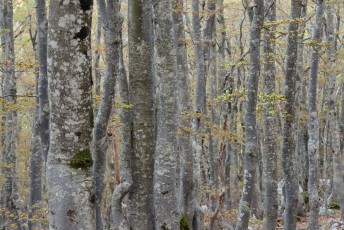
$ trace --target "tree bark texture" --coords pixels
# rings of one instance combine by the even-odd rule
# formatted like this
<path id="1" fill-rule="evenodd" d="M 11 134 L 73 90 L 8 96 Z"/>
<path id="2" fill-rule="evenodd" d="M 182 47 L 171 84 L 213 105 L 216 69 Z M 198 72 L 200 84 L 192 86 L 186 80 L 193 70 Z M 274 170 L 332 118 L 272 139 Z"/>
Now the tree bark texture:
<path id="1" fill-rule="evenodd" d="M 2 154 L 2 163 L 6 166 L 1 169 L 4 176 L 4 182 L 1 190 L 1 207 L 15 217 L 11 218 L 8 214 L 3 216 L 1 223 L 6 225 L 6 228 L 11 229 L 11 224 L 17 224 L 16 228 L 20 228 L 20 223 L 16 211 L 15 199 L 18 198 L 17 175 L 17 159 L 18 125 L 18 113 L 15 107 L 17 98 L 17 84 L 15 76 L 15 61 L 13 29 L 13 0 L 0 0 L 0 28 L 2 32 L 1 36 L 2 52 L 2 62 L 6 63 L 3 67 L 3 74 L 2 91 L 5 105 L 8 109 L 4 109 L 4 132 Z"/>
<path id="2" fill-rule="evenodd" d="M 178 141 L 180 156 L 180 209 L 186 216 L 189 223 L 192 223 L 193 214 L 195 210 L 193 192 L 194 187 L 193 176 L 193 159 L 191 141 L 191 135 L 187 128 L 191 127 L 191 121 L 188 116 L 182 115 L 185 113 L 190 112 L 190 103 L 188 63 L 187 54 L 187 49 L 185 37 L 183 14 L 183 1 L 181 0 L 172 1 L 173 11 L 174 39 L 176 44 L 177 73 L 177 89 L 178 95 L 177 99 L 178 113 Z"/>
<path id="3" fill-rule="evenodd" d="M 154 225 L 153 192 L 153 182 L 154 154 L 155 124 L 153 103 L 154 101 L 154 84 L 152 64 L 153 51 L 152 46 L 152 34 L 153 29 L 152 24 L 152 4 L 151 0 L 129 0 L 129 80 L 130 84 L 129 89 L 132 117 L 132 145 L 131 166 L 133 183 L 129 191 L 130 211 L 130 224 L 132 229 L 153 229 Z"/>
<path id="4" fill-rule="evenodd" d="M 282 158 L 282 165 L 285 176 L 286 200 L 286 204 L 284 216 L 285 220 L 284 225 L 285 230 L 291 230 L 296 229 L 296 221 L 298 198 L 299 189 L 298 188 L 298 179 L 296 173 L 297 171 L 295 163 L 295 150 L 294 135 L 295 110 L 294 106 L 295 102 L 295 86 L 298 46 L 298 33 L 299 19 L 301 15 L 302 4 L 302 0 L 291 0 L 291 21 L 289 25 L 287 41 L 285 80 L 285 84 L 284 91 L 286 104 L 285 107 L 285 121 L 283 129 Z"/>
<path id="5" fill-rule="evenodd" d="M 173 39 L 174 34 L 172 16 L 172 5 L 170 0 L 153 0 L 155 21 L 154 19 L 155 27 L 156 75 L 157 90 L 156 88 L 157 101 L 156 128 L 157 132 L 155 148 L 154 181 L 154 196 L 155 218 L 155 227 L 158 229 L 174 229 L 178 226 L 181 215 L 179 210 L 176 181 L 180 179 L 176 169 L 178 149 L 177 148 L 177 109 L 176 111 L 177 103 L 176 99 L 177 95 L 176 60 L 176 54 L 175 43 Z"/>
<path id="6" fill-rule="evenodd" d="M 194 155 L 194 192 L 193 196 L 198 198 L 198 193 L 201 180 L 201 157 L 204 150 L 204 142 L 203 138 L 204 134 L 204 126 L 206 111 L 206 80 L 204 58 L 203 48 L 201 38 L 201 32 L 200 17 L 199 0 L 192 0 L 192 14 L 193 42 L 195 51 L 196 69 L 196 78 L 195 101 L 194 107 L 195 117 L 193 123 L 193 129 L 194 135 L 192 143 L 193 147 Z M 200 215 L 198 215 L 199 211 L 196 210 L 193 219 L 193 229 L 199 229 L 201 222 L 203 222 Z M 196 206 L 198 205 L 197 200 L 196 201 Z"/>
<path id="7" fill-rule="evenodd" d="M 263 164 L 265 173 L 264 184 L 265 191 L 264 196 L 264 229 L 269 230 L 273 230 L 276 228 L 278 211 L 277 190 L 278 177 L 277 172 L 278 172 L 277 151 L 277 144 L 276 135 L 277 137 L 276 122 L 277 122 L 274 102 L 269 103 L 265 106 L 264 123 L 264 141 Z M 268 96 L 272 96 L 272 94 L 276 92 L 275 81 L 276 70 L 275 63 L 275 57 L 276 53 L 275 48 L 276 44 L 275 40 L 276 32 L 276 28 L 273 24 L 276 20 L 276 6 L 277 2 L 274 0 L 265 0 L 265 8 L 267 11 L 265 21 L 268 23 L 272 23 L 265 32 L 264 52 L 265 58 L 264 73 L 264 92 Z"/>
<path id="8" fill-rule="evenodd" d="M 319 215 L 319 197 L 318 193 L 319 177 L 319 165 L 318 161 L 319 155 L 319 126 L 317 106 L 317 86 L 319 66 L 320 52 L 320 43 L 321 43 L 324 6 L 323 0 L 317 0 L 316 18 L 315 25 L 312 38 L 312 44 L 311 64 L 309 86 L 308 92 L 309 96 L 309 125 L 308 129 L 309 134 L 308 147 L 309 173 L 308 188 L 309 202 L 309 206 L 310 212 L 308 229 L 312 229 L 316 230 L 319 229 L 318 219 Z"/>
<path id="9" fill-rule="evenodd" d="M 245 134 L 246 138 L 245 145 L 244 168 L 244 182 L 242 195 L 239 206 L 238 222 L 236 226 L 236 230 L 243 230 L 248 228 L 252 199 L 255 187 L 256 171 L 258 165 L 257 163 L 259 152 L 257 140 L 256 113 L 257 100 L 259 76 L 260 76 L 260 47 L 261 31 L 263 23 L 264 13 L 264 0 L 255 0 L 254 15 L 250 30 L 250 75 L 248 81 L 248 91 L 246 103 L 245 124 Z"/>
<path id="10" fill-rule="evenodd" d="M 329 85 L 328 89 L 329 93 L 329 99 L 328 104 L 329 112 L 328 110 L 329 128 L 331 134 L 333 154 L 333 185 L 332 198 L 339 201 L 342 213 L 342 217 L 343 219 L 344 207 L 344 185 L 343 181 L 344 175 L 344 168 L 343 164 L 344 160 L 344 155 L 341 149 L 340 121 L 340 114 L 339 109 L 337 105 L 337 101 L 339 98 L 337 95 L 337 91 L 340 86 L 337 82 L 335 73 L 329 73 Z M 335 41 L 334 16 L 334 6 L 330 4 L 327 4 L 327 29 L 326 34 L 329 45 L 327 49 L 327 55 L 330 61 L 331 65 L 331 69 L 336 69 L 336 52 Z"/>
<path id="11" fill-rule="evenodd" d="M 109 123 L 112 112 L 113 105 L 114 103 L 116 79 L 119 73 L 120 57 L 122 47 L 121 43 L 122 39 L 122 17 L 120 14 L 120 0 L 98 0 L 99 11 L 101 15 L 102 24 L 104 29 L 106 48 L 106 67 L 103 86 L 103 93 L 102 98 L 95 121 L 93 139 L 93 148 L 94 166 L 93 164 L 94 179 L 96 190 L 95 194 L 96 208 L 96 229 L 103 229 L 102 216 L 102 202 L 104 187 L 105 185 L 104 181 L 106 166 L 106 154 L 108 145 L 107 127 Z"/>
<path id="12" fill-rule="evenodd" d="M 49 6 L 48 53 L 48 74 L 50 109 L 50 147 L 48 156 L 46 176 L 47 189 L 49 226 L 50 229 L 95 229 L 95 194 L 92 173 L 92 157 L 90 149 L 91 135 L 93 123 L 92 95 L 91 56 L 91 33 L 92 1 L 51 1 Z"/>

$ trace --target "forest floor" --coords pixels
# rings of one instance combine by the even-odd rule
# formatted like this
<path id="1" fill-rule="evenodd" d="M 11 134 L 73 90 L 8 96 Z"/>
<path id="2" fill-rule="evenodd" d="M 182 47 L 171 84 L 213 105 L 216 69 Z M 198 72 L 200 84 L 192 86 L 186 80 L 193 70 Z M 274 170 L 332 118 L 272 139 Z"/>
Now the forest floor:
<path id="1" fill-rule="evenodd" d="M 340 210 L 334 210 L 325 215 L 319 216 L 319 230 L 344 230 L 344 223 L 340 221 Z M 219 230 L 220 229 L 232 230 L 237 217 L 235 213 L 231 214 L 227 212 L 225 212 L 218 216 L 223 222 L 230 223 L 232 223 L 228 225 L 231 227 L 220 226 Z M 257 219 L 252 217 L 250 220 L 249 230 L 263 230 L 263 220 Z M 297 230 L 307 230 L 308 224 L 308 213 L 307 216 L 299 218 L 297 224 Z M 283 227 L 284 223 L 283 219 L 280 215 L 278 221 L 276 230 L 282 230 L 285 228 Z M 206 221 L 205 226 L 208 226 L 209 224 L 210 215 L 205 214 L 205 219 Z M 228 219 L 225 222 L 224 219 Z"/>

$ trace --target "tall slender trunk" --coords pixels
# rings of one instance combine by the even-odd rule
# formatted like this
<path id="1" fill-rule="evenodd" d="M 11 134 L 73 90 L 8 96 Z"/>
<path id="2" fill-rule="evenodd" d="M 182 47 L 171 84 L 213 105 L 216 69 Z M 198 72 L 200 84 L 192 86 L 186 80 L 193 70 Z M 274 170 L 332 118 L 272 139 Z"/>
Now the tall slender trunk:
<path id="1" fill-rule="evenodd" d="M 106 163 L 106 154 L 108 145 L 107 141 L 107 128 L 112 112 L 115 94 L 115 90 L 116 78 L 118 74 L 120 62 L 121 42 L 122 17 L 120 14 L 120 0 L 98 0 L 98 4 L 105 35 L 106 51 L 106 67 L 103 88 L 103 94 L 96 118 L 94 128 L 93 143 L 94 147 L 93 151 L 94 165 L 93 164 L 94 179 L 96 190 L 95 194 L 96 202 L 96 229 L 103 229 L 102 216 L 102 200 L 105 183 L 104 182 Z"/>
<path id="2" fill-rule="evenodd" d="M 329 129 L 331 133 L 332 138 L 333 158 L 333 185 L 332 198 L 339 200 L 342 213 L 342 218 L 344 218 L 344 183 L 343 185 L 344 170 L 343 163 L 344 159 L 344 155 L 341 150 L 340 127 L 340 114 L 339 109 L 337 105 L 337 100 L 339 99 L 336 94 L 337 90 L 340 86 L 336 81 L 336 77 L 335 73 L 329 72 L 329 85 L 328 89 L 329 93 L 328 108 Z M 327 55 L 330 61 L 331 69 L 336 69 L 336 52 L 335 41 L 334 16 L 334 6 L 330 2 L 327 6 L 327 29 L 326 34 L 329 45 L 327 49 Z"/>
<path id="3" fill-rule="evenodd" d="M 134 106 L 131 108 L 132 116 L 132 145 L 131 166 L 133 183 L 129 192 L 130 210 L 130 223 L 132 229 L 153 229 L 154 225 L 153 200 L 152 194 L 153 194 L 154 141 L 155 137 L 154 126 L 155 121 L 153 104 L 154 98 L 154 82 L 152 68 L 152 59 L 153 55 L 152 44 L 152 19 L 151 0 L 129 0 L 129 15 L 128 19 L 129 25 L 129 85 L 130 103 Z"/>
<path id="4" fill-rule="evenodd" d="M 207 11 L 206 18 L 207 16 L 206 25 L 204 31 L 204 41 L 203 45 L 206 75 L 206 79 L 209 79 L 208 83 L 209 85 L 209 99 L 214 101 L 217 95 L 217 80 L 216 39 L 216 0 L 210 0 L 207 2 L 206 13 Z M 206 132 L 207 132 L 209 145 L 208 149 L 209 155 L 209 185 L 211 189 L 215 191 L 215 194 L 210 194 L 213 199 L 219 187 L 218 172 L 218 161 L 217 144 L 217 140 L 216 136 L 212 134 L 216 125 L 217 121 L 217 112 L 213 104 L 209 110 L 210 119 L 209 120 L 210 124 Z M 211 198 L 210 203 L 212 207 L 210 208 L 214 209 L 214 200 Z"/>
<path id="5" fill-rule="evenodd" d="M 319 229 L 318 221 L 319 211 L 319 198 L 318 193 L 319 175 L 319 171 L 318 169 L 319 165 L 318 161 L 319 155 L 319 125 L 317 107 L 317 84 L 319 65 L 320 53 L 320 46 L 322 34 L 323 6 L 323 0 L 318 0 L 317 3 L 316 16 L 315 27 L 313 32 L 312 41 L 311 67 L 310 72 L 309 88 L 308 92 L 309 96 L 309 132 L 308 149 L 309 171 L 308 189 L 310 214 L 309 219 L 309 224 L 308 228 L 313 230 Z"/>
<path id="6" fill-rule="evenodd" d="M 41 227 L 32 221 L 31 220 L 35 214 L 35 210 L 39 209 L 40 202 L 42 201 L 42 180 L 43 158 L 46 163 L 49 147 L 49 109 L 48 90 L 47 67 L 47 25 L 46 4 L 46 0 L 37 0 L 36 12 L 37 22 L 37 33 L 38 37 L 37 48 L 37 54 L 39 65 L 39 72 L 37 84 L 37 106 L 36 110 L 37 114 L 35 123 L 32 134 L 32 154 L 30 160 L 30 188 L 28 226 L 29 229 Z"/>
<path id="7" fill-rule="evenodd" d="M 95 205 L 94 184 L 92 178 L 92 158 L 90 147 L 93 122 L 91 60 L 91 37 L 92 1 L 51 1 L 49 6 L 48 53 L 48 63 L 50 114 L 50 145 L 47 164 L 46 179 L 47 189 L 49 225 L 49 229 L 95 229 Z"/>
<path id="8" fill-rule="evenodd" d="M 265 189 L 264 198 L 264 229 L 269 230 L 273 230 L 276 228 L 278 211 L 277 194 L 277 186 L 278 180 L 277 169 L 278 171 L 277 163 L 277 142 L 276 137 L 277 133 L 276 126 L 276 122 L 275 107 L 273 102 L 266 104 L 264 118 L 265 116 L 264 124 L 265 128 L 264 137 L 264 146 L 263 161 L 265 173 L 265 181 L 264 185 Z M 265 54 L 264 77 L 264 90 L 267 95 L 271 96 L 276 91 L 275 82 L 276 71 L 275 62 L 275 48 L 276 44 L 275 40 L 276 30 L 276 26 L 272 25 L 265 31 L 264 56 Z M 274 23 L 276 20 L 276 6 L 277 2 L 274 0 L 265 0 L 265 9 L 267 9 L 267 13 L 265 19 L 267 23 Z"/>
<path id="9" fill-rule="evenodd" d="M 170 0 L 153 0 L 155 20 L 155 35 L 156 63 L 157 103 L 157 112 L 156 116 L 157 120 L 157 132 L 155 150 L 154 179 L 154 196 L 155 218 L 155 227 L 158 229 L 174 229 L 179 224 L 180 214 L 177 196 L 176 180 L 180 180 L 176 170 L 177 156 L 177 128 L 176 124 L 177 120 L 177 104 L 175 99 L 177 95 L 176 60 L 176 54 L 175 43 L 171 37 L 173 38 L 174 34 L 172 18 L 172 5 Z"/>
<path id="10" fill-rule="evenodd" d="M 252 199 L 255 187 L 256 171 L 259 162 L 257 162 L 259 153 L 257 139 L 256 114 L 256 110 L 258 90 L 258 85 L 260 74 L 260 47 L 261 31 L 263 23 L 264 13 L 264 0 L 255 0 L 254 15 L 250 30 L 250 75 L 248 81 L 248 91 L 246 103 L 245 126 L 245 132 L 246 140 L 245 144 L 244 167 L 244 182 L 242 195 L 239 206 L 238 222 L 236 226 L 236 230 L 243 230 L 248 228 Z"/>
<path id="11" fill-rule="evenodd" d="M 204 136 L 203 132 L 206 110 L 206 81 L 203 48 L 201 39 L 199 7 L 199 0 L 192 0 L 192 14 L 193 40 L 195 50 L 196 68 L 196 78 L 195 101 L 194 107 L 195 117 L 193 123 L 194 138 L 192 142 L 194 154 L 194 192 L 193 196 L 198 198 L 198 193 L 200 185 L 201 179 L 201 157 L 204 150 L 203 136 Z M 195 212 L 193 219 L 193 229 L 199 229 L 203 221 L 201 217 Z M 198 206 L 197 199 L 196 201 L 196 206 Z"/>
<path id="12" fill-rule="evenodd" d="M 20 229 L 20 225 L 19 218 L 16 213 L 16 209 L 15 200 L 18 196 L 17 177 L 17 169 L 16 165 L 17 157 L 18 127 L 18 113 L 15 107 L 17 98 L 17 87 L 15 75 L 15 57 L 14 48 L 13 25 L 13 4 L 12 0 L 0 0 L 0 26 L 1 31 L 4 31 L 1 36 L 2 50 L 2 62 L 6 63 L 3 68 L 2 96 L 7 107 L 12 109 L 4 109 L 4 138 L 2 154 L 2 163 L 6 166 L 2 168 L 2 172 L 5 178 L 2 190 L 1 200 L 2 208 L 11 214 L 10 215 L 4 216 L 1 224 L 7 223 L 7 227 L 11 229 L 10 225 L 15 224 L 16 228 Z M 9 217 L 14 214 L 13 218 Z"/>
<path id="13" fill-rule="evenodd" d="M 174 37 L 176 45 L 177 73 L 178 99 L 177 98 L 178 113 L 180 117 L 178 119 L 178 142 L 180 150 L 180 209 L 186 216 L 189 223 L 192 223 L 192 219 L 195 208 L 194 203 L 194 197 L 192 196 L 194 187 L 193 176 L 193 159 L 190 133 L 187 128 L 191 127 L 191 121 L 188 116 L 183 117 L 183 113 L 190 111 L 190 104 L 189 81 L 187 51 L 185 36 L 183 14 L 183 0 L 172 1 L 173 11 Z"/>
<path id="14" fill-rule="evenodd" d="M 101 13 L 102 12 L 98 11 L 97 23 L 96 28 L 96 48 L 94 57 L 94 61 L 95 81 L 95 94 L 98 96 L 102 95 L 101 94 L 100 89 L 101 91 L 101 73 L 99 64 L 100 60 L 100 49 L 102 30 L 102 26 Z"/>
<path id="15" fill-rule="evenodd" d="M 295 164 L 295 151 L 294 134 L 295 110 L 294 106 L 295 100 L 295 86 L 298 46 L 298 21 L 301 15 L 302 4 L 302 0 L 291 0 L 291 21 L 289 25 L 287 43 L 286 65 L 285 78 L 285 98 L 286 102 L 285 109 L 286 116 L 283 131 L 282 158 L 282 165 L 285 176 L 286 199 L 285 218 L 284 226 L 286 230 L 292 230 L 296 229 L 296 221 L 298 198 L 298 179 L 296 173 L 297 172 Z"/>

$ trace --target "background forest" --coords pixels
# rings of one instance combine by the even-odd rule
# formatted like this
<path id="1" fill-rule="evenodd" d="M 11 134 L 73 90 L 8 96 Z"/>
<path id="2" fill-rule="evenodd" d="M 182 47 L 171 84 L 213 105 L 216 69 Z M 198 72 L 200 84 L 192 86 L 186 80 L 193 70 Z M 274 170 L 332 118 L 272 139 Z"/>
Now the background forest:
<path id="1" fill-rule="evenodd" d="M 344 0 L 96 0 L 0 0 L 1 76 L 0 108 L 1 118 L 0 142 L 1 158 L 0 186 L 1 191 L 0 214 L 0 229 L 183 229 L 237 229 L 291 230 L 298 229 L 344 229 L 344 28 L 343 24 Z"/>

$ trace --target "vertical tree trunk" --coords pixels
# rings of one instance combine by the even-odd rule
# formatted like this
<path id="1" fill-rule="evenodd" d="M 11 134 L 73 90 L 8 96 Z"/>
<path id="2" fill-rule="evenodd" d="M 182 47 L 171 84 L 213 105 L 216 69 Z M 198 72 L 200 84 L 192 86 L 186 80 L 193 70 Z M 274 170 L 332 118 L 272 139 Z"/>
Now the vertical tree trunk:
<path id="1" fill-rule="evenodd" d="M 245 132 L 246 140 L 245 144 L 244 167 L 244 182 L 242 195 L 239 206 L 238 222 L 236 226 L 236 230 L 243 230 L 248 228 L 248 226 L 250 215 L 250 211 L 255 184 L 256 170 L 258 165 L 257 163 L 259 152 L 257 142 L 256 112 L 258 88 L 258 82 L 260 74 L 260 41 L 264 15 L 264 0 L 255 0 L 254 15 L 250 30 L 250 75 L 248 81 L 248 92 L 246 104 L 245 125 Z"/>
<path id="2" fill-rule="evenodd" d="M 285 230 L 292 230 L 296 229 L 296 219 L 299 189 L 298 188 L 298 181 L 296 173 L 297 172 L 295 164 L 295 148 L 293 127 L 295 119 L 295 110 L 294 106 L 295 100 L 295 86 L 298 46 L 298 21 L 301 15 L 302 4 L 302 0 L 291 0 L 291 21 L 289 25 L 287 43 L 286 65 L 285 78 L 285 96 L 286 104 L 285 109 L 286 117 L 283 130 L 282 159 L 282 165 L 285 176 L 286 186 L 286 196 L 285 219 L 285 225 L 284 223 Z"/>
<path id="3" fill-rule="evenodd" d="M 129 25 L 129 84 L 130 101 L 132 105 L 132 151 L 131 166 L 133 182 L 132 186 L 129 192 L 130 208 L 130 223 L 132 229 L 153 229 L 154 225 L 153 200 L 153 170 L 154 162 L 153 158 L 154 150 L 154 140 L 155 136 L 154 127 L 154 113 L 153 109 L 154 91 L 154 84 L 152 68 L 152 58 L 153 54 L 152 45 L 152 21 L 151 0 L 129 0 L 129 15 L 128 19 Z"/>
<path id="4" fill-rule="evenodd" d="M 276 115 L 274 103 L 272 102 L 267 104 L 265 108 L 264 123 L 265 128 L 264 137 L 264 146 L 263 161 L 265 173 L 265 181 L 264 185 L 265 189 L 264 198 L 264 229 L 269 230 L 273 230 L 276 228 L 278 211 L 277 194 L 277 189 L 278 177 L 277 173 L 278 169 L 277 164 L 277 142 L 276 137 L 277 133 L 276 126 Z M 275 82 L 276 69 L 275 64 L 275 51 L 276 41 L 275 43 L 276 26 L 272 25 L 265 31 L 264 56 L 265 54 L 264 77 L 264 90 L 267 95 L 270 96 L 276 91 Z M 265 8 L 267 12 L 265 19 L 267 23 L 274 23 L 276 20 L 276 6 L 277 2 L 274 0 L 265 0 Z"/>
<path id="5" fill-rule="evenodd" d="M 121 37 L 122 22 L 122 18 L 120 14 L 120 4 L 119 0 L 98 0 L 98 4 L 105 35 L 106 51 L 106 67 L 103 88 L 103 94 L 96 118 L 94 128 L 93 143 L 94 147 L 93 151 L 94 163 L 93 167 L 94 179 L 96 190 L 95 194 L 96 202 L 96 229 L 103 229 L 102 216 L 102 200 L 105 183 L 104 182 L 106 163 L 106 154 L 108 145 L 107 140 L 107 128 L 112 112 L 115 94 L 115 85 L 118 74 L 120 62 Z"/>
<path id="6" fill-rule="evenodd" d="M 322 34 L 323 6 L 323 0 L 318 0 L 317 3 L 316 16 L 315 27 L 313 32 L 312 41 L 311 67 L 310 72 L 309 91 L 308 89 L 309 99 L 309 132 L 308 149 L 309 171 L 308 189 L 309 199 L 309 204 L 310 212 L 308 229 L 312 229 L 316 230 L 319 229 L 318 221 L 319 211 L 319 198 L 318 193 L 319 175 L 318 177 L 319 172 L 318 168 L 319 166 L 318 162 L 319 154 L 319 130 L 317 106 L 317 84 L 319 64 L 319 57 L 321 38 Z"/>
<path id="7" fill-rule="evenodd" d="M 39 105 L 39 117 L 40 135 L 42 148 L 42 152 L 45 162 L 47 161 L 47 157 L 49 149 L 50 136 L 49 131 L 49 104 L 48 91 L 47 54 L 48 25 L 47 24 L 46 0 L 37 0 L 37 17 L 37 23 L 38 47 L 39 75 L 38 87 Z"/>
<path id="8" fill-rule="evenodd" d="M 344 161 L 344 155 L 341 150 L 340 127 L 340 122 L 339 109 L 337 106 L 337 100 L 339 99 L 336 94 L 337 89 L 341 86 L 337 85 L 335 73 L 329 73 L 329 85 L 328 89 L 329 93 L 329 99 L 328 103 L 329 113 L 328 120 L 329 118 L 329 129 L 331 133 L 332 138 L 333 158 L 333 184 L 332 199 L 336 199 L 339 200 L 342 214 L 342 218 L 344 218 L 344 183 L 343 185 L 344 171 L 343 163 Z M 327 49 L 327 54 L 331 65 L 331 69 L 336 69 L 336 54 L 335 40 L 334 17 L 334 6 L 330 2 L 327 6 L 327 42 L 329 43 L 329 47 Z"/>
<path id="9" fill-rule="evenodd" d="M 39 74 L 37 84 L 37 113 L 35 125 L 34 124 L 32 135 L 32 154 L 30 160 L 30 186 L 29 209 L 29 217 L 28 228 L 31 229 L 41 227 L 30 220 L 32 219 L 42 200 L 42 162 L 43 157 L 46 163 L 49 147 L 49 103 L 48 96 L 47 61 L 47 27 L 46 4 L 45 0 L 37 0 L 36 12 L 37 22 L 37 33 L 38 37 L 37 50 L 37 54 L 39 65 Z"/>
<path id="10" fill-rule="evenodd" d="M 46 177 L 47 185 L 47 195 L 49 207 L 48 213 L 50 229 L 95 229 L 94 184 L 92 178 L 92 157 L 90 149 L 91 135 L 93 123 L 92 95 L 91 58 L 91 33 L 92 1 L 50 1 L 48 39 L 48 64 L 50 112 L 50 147 L 48 156 Z"/>
<path id="11" fill-rule="evenodd" d="M 96 29 L 96 48 L 94 58 L 94 62 L 95 80 L 95 94 L 98 96 L 100 96 L 101 92 L 100 93 L 101 87 L 101 73 L 99 64 L 100 60 L 100 49 L 102 30 L 102 26 L 101 13 L 98 6 L 98 13 Z"/>
<path id="12" fill-rule="evenodd" d="M 157 129 L 157 134 L 155 150 L 154 181 L 154 194 L 155 220 L 155 227 L 158 229 L 174 229 L 179 224 L 180 214 L 177 196 L 177 192 L 176 181 L 179 177 L 176 170 L 177 152 L 176 124 L 177 120 L 177 109 L 176 111 L 177 104 L 175 99 L 177 95 L 176 60 L 176 55 L 175 44 L 172 38 L 174 34 L 172 18 L 172 6 L 170 0 L 153 0 L 155 20 L 155 45 L 156 53 L 157 95 Z"/>
<path id="13" fill-rule="evenodd" d="M 3 80 L 2 89 L 4 102 L 8 108 L 4 110 L 4 139 L 2 153 L 2 162 L 5 166 L 2 170 L 4 177 L 4 182 L 1 193 L 2 207 L 5 211 L 11 213 L 4 216 L 2 224 L 6 221 L 10 230 L 12 224 L 17 224 L 16 228 L 20 228 L 19 218 L 16 214 L 16 207 L 14 199 L 19 194 L 16 194 L 17 190 L 17 170 L 16 166 L 17 156 L 18 126 L 18 118 L 17 109 L 15 108 L 17 97 L 17 88 L 15 74 L 15 57 L 14 48 L 13 25 L 13 4 L 12 0 L 0 0 L 0 25 L 2 33 L 1 37 L 2 49 L 2 63 L 6 63 L 3 67 Z M 14 215 L 11 219 L 10 215 Z"/>
<path id="14" fill-rule="evenodd" d="M 183 0 L 178 0 L 176 1 L 172 1 L 173 11 L 174 37 L 176 45 L 177 73 L 178 99 L 177 98 L 178 113 L 180 117 L 178 117 L 178 141 L 180 149 L 180 189 L 180 209 L 186 216 L 189 223 L 192 223 L 193 214 L 195 210 L 193 192 L 194 187 L 193 176 L 193 159 L 190 133 L 187 128 L 191 127 L 191 122 L 188 116 L 183 117 L 183 113 L 190 111 L 189 79 L 188 68 L 187 50 L 185 36 L 183 14 Z"/>
<path id="15" fill-rule="evenodd" d="M 206 84 L 205 69 L 203 51 L 201 37 L 200 27 L 199 4 L 199 0 L 192 0 L 192 14 L 193 40 L 195 50 L 196 68 L 196 79 L 195 100 L 195 104 L 194 108 L 195 116 L 193 123 L 193 127 L 194 137 L 192 145 L 193 145 L 194 157 L 194 185 L 195 187 L 193 196 L 197 198 L 200 184 L 201 176 L 201 157 L 204 150 L 203 141 L 203 133 L 204 123 L 206 111 Z M 196 211 L 193 218 L 193 223 L 192 225 L 193 229 L 198 229 L 203 221 L 197 214 L 198 212 Z M 196 201 L 196 207 L 198 204 L 196 199 Z"/>
<path id="16" fill-rule="evenodd" d="M 216 0 L 209 0 L 207 3 L 207 15 L 206 25 L 204 31 L 204 58 L 207 72 L 206 73 L 206 79 L 209 79 L 209 100 L 214 101 L 217 95 L 217 79 L 216 38 Z M 218 122 L 218 118 L 215 104 L 210 107 L 210 120 L 209 126 L 207 132 L 209 144 L 208 151 L 209 149 L 209 185 L 211 189 L 216 194 L 211 194 L 210 205 L 214 212 L 215 206 L 215 199 L 217 192 L 219 188 L 219 183 L 218 162 L 217 139 L 215 135 L 213 135 L 214 128 Z"/>

